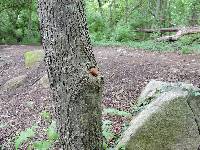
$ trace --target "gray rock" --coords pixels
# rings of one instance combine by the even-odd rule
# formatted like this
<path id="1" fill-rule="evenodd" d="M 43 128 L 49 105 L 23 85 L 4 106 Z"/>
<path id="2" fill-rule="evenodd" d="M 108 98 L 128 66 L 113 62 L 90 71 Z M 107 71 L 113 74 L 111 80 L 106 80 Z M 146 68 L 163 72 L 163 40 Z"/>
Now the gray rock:
<path id="1" fill-rule="evenodd" d="M 27 77 L 26 75 L 23 75 L 16 77 L 9 80 L 3 85 L 2 90 L 5 91 L 15 90 L 16 89 L 22 85 L 23 85 L 23 84 L 25 81 Z"/>
<path id="2" fill-rule="evenodd" d="M 49 82 L 48 75 L 46 74 L 39 80 L 39 84 L 40 84 L 45 88 L 49 88 Z"/>
<path id="3" fill-rule="evenodd" d="M 126 150 L 197 150 L 200 143 L 200 98 L 199 94 L 195 94 L 200 90 L 191 85 L 182 83 L 168 83 L 152 80 L 146 87 L 142 93 L 139 99 L 137 106 L 144 106 L 143 110 L 137 114 L 131 122 L 129 128 L 125 132 L 122 137 L 120 142 L 116 148 L 117 150 L 124 146 Z"/>

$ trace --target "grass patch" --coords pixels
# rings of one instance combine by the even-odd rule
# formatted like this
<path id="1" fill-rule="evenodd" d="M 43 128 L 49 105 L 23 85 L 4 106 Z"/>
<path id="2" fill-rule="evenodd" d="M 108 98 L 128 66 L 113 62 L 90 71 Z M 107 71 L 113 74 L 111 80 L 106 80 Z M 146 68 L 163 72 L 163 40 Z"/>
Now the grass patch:
<path id="1" fill-rule="evenodd" d="M 200 51 L 200 43 L 196 42 L 195 42 L 191 44 L 192 41 L 189 42 L 185 40 L 181 40 L 174 42 L 158 42 L 153 40 L 143 41 L 133 41 L 125 42 L 107 41 L 99 41 L 93 42 L 93 45 L 96 46 L 127 46 L 131 48 L 147 50 L 147 51 L 151 51 L 168 52 L 174 52 L 178 51 L 182 53 L 182 54 L 199 53 Z"/>
<path id="2" fill-rule="evenodd" d="M 136 41 L 124 42 L 108 41 L 107 42 L 103 41 L 94 42 L 93 45 L 96 46 L 127 46 L 133 48 L 146 50 L 151 51 L 174 51 L 178 49 L 176 46 L 177 45 L 167 43 L 165 42 L 159 42 L 148 40 L 150 41 L 140 41 L 142 42 Z"/>

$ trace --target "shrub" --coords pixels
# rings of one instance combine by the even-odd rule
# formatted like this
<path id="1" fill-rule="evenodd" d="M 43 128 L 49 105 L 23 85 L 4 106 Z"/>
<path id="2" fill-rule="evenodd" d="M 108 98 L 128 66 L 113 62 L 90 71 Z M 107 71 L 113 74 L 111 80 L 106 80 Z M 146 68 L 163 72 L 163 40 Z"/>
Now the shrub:
<path id="1" fill-rule="evenodd" d="M 115 30 L 113 34 L 113 37 L 115 41 L 120 42 L 126 42 L 131 41 L 135 39 L 134 36 L 135 38 L 135 33 L 131 31 L 130 27 L 127 25 L 118 25 Z"/>

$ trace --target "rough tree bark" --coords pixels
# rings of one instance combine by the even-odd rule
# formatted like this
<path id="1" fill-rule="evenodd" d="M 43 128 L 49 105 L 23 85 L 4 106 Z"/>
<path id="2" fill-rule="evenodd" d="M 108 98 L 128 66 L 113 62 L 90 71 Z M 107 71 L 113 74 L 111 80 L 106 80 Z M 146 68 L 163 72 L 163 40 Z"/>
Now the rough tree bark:
<path id="1" fill-rule="evenodd" d="M 41 33 L 43 41 L 43 47 L 45 51 L 45 58 L 51 90 L 53 95 L 53 99 L 55 106 L 55 112 L 57 120 L 60 137 L 60 148 L 64 150 L 101 150 L 102 148 L 101 114 L 101 107 L 102 79 L 96 72 L 97 64 L 95 60 L 90 42 L 84 9 L 84 5 L 82 0 L 38 0 L 39 8 L 38 10 L 39 14 L 41 29 Z"/>

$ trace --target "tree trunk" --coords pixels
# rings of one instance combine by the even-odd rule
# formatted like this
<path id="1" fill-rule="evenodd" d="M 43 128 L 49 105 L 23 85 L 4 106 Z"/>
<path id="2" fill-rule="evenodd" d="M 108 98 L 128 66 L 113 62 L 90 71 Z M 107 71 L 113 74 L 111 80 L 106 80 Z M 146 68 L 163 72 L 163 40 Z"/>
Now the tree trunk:
<path id="1" fill-rule="evenodd" d="M 197 26 L 198 24 L 199 17 L 200 13 L 199 8 L 200 3 L 199 0 L 197 0 L 193 2 L 191 8 L 191 16 L 189 20 L 189 25 L 192 26 Z"/>
<path id="2" fill-rule="evenodd" d="M 183 36 L 190 34 L 193 34 L 200 33 L 200 28 L 198 27 L 194 27 L 190 28 L 183 28 L 180 30 L 174 35 L 169 36 L 165 36 L 158 38 L 157 37 L 157 41 L 172 41 L 170 42 L 176 41 Z"/>
<path id="3" fill-rule="evenodd" d="M 128 19 L 128 0 L 125 0 L 125 22 L 127 25 Z"/>
<path id="4" fill-rule="evenodd" d="M 97 68 L 97 64 L 94 56 L 92 52 L 92 47 L 90 42 L 84 9 L 84 5 L 82 0 L 39 0 L 39 14 L 41 29 L 41 33 L 43 41 L 43 47 L 45 51 L 45 59 L 51 88 L 53 96 L 53 100 L 55 105 L 55 111 L 60 139 L 60 148 L 64 150 L 102 150 L 102 144 L 101 117 L 101 106 L 102 84 L 102 78 L 89 73 L 91 68 Z"/>
<path id="5" fill-rule="evenodd" d="M 179 32 L 177 31 L 181 30 L 181 28 L 162 28 L 158 29 L 137 29 L 136 32 L 142 32 L 149 33 L 162 32 Z"/>
<path id="6" fill-rule="evenodd" d="M 32 8 L 33 2 L 34 1 L 30 0 L 29 0 L 28 4 L 29 2 L 28 10 L 29 14 L 28 21 L 28 29 L 29 37 L 32 38 L 33 38 L 32 25 L 32 10 L 33 12 Z"/>
<path id="7" fill-rule="evenodd" d="M 97 0 L 99 6 L 99 10 L 102 18 L 104 16 L 103 13 L 102 3 L 101 0 Z"/>
<path id="8" fill-rule="evenodd" d="M 114 1 L 115 0 L 111 0 L 113 1 L 110 1 L 109 8 L 109 19 L 110 23 L 109 24 L 111 29 L 113 29 L 113 7 L 112 9 Z"/>

